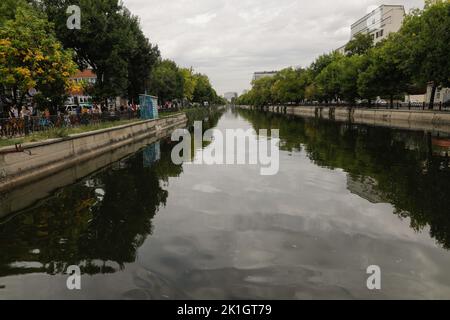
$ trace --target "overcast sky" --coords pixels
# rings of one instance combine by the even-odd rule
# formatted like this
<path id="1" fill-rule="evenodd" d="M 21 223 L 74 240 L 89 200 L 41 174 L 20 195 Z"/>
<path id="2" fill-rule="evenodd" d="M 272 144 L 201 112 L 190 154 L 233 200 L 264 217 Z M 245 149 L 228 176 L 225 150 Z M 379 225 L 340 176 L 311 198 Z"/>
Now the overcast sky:
<path id="1" fill-rule="evenodd" d="M 413 7 L 423 7 L 423 0 L 400 0 L 396 1 L 370 0 L 163 0 L 122 0 L 132 13 L 140 17 L 143 30 L 152 43 L 157 43 L 164 58 L 170 58 L 183 67 L 192 67 L 197 71 L 207 74 L 220 95 L 231 90 L 240 93 L 249 88 L 253 72 L 276 70 L 289 66 L 308 66 L 317 55 L 336 49 L 349 41 L 351 24 L 380 4 L 404 4 L 408 12 Z"/>

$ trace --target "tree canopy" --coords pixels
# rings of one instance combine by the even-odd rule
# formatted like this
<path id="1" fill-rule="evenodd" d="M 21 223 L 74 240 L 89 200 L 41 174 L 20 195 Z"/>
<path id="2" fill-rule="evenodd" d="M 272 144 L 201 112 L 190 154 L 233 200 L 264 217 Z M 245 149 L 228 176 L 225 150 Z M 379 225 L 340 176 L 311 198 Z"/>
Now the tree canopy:
<path id="1" fill-rule="evenodd" d="M 6 105 L 19 105 L 24 103 L 30 89 L 36 89 L 39 93 L 37 98 L 41 100 L 44 106 L 52 107 L 64 101 L 65 94 L 71 85 L 70 76 L 76 71 L 76 66 L 72 59 L 73 55 L 72 51 L 63 49 L 62 44 L 57 40 L 50 23 L 26 5 L 19 5 L 16 10 L 14 19 L 6 21 L 0 31 L 0 82 L 1 98 Z"/>
<path id="2" fill-rule="evenodd" d="M 411 93 L 416 94 L 418 90 L 424 91 L 428 83 L 432 84 L 432 92 L 429 106 L 433 106 L 434 98 L 434 93 L 437 87 L 450 86 L 450 60 L 448 54 L 450 50 L 450 1 L 427 1 L 425 8 L 421 10 L 416 10 L 407 15 L 399 32 L 390 34 L 387 39 L 374 46 L 371 34 L 359 34 L 346 45 L 346 55 L 335 52 L 321 55 L 306 68 L 295 70 L 291 68 L 283 69 L 272 79 L 266 78 L 253 82 L 251 90 L 239 97 L 237 104 L 250 104 L 258 106 L 276 103 L 295 103 L 311 101 L 319 102 L 344 101 L 350 103 L 354 103 L 358 101 L 366 101 L 370 102 L 378 97 L 390 100 L 392 105 L 394 99 L 401 98 L 406 94 Z"/>

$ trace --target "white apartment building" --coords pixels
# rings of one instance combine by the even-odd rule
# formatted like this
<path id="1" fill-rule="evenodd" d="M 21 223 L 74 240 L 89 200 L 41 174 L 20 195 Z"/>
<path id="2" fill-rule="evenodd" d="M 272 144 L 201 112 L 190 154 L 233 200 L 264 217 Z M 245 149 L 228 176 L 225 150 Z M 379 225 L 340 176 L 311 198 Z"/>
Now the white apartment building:
<path id="1" fill-rule="evenodd" d="M 399 31 L 402 25 L 406 13 L 403 5 L 382 5 L 366 15 L 351 25 L 351 39 L 354 39 L 355 36 L 362 33 L 371 35 L 375 44 L 387 38 L 390 33 Z"/>
<path id="2" fill-rule="evenodd" d="M 387 38 L 390 33 L 399 31 L 402 25 L 406 13 L 403 5 L 382 5 L 361 18 L 351 25 L 351 33 L 350 40 L 354 39 L 357 34 L 370 34 L 375 44 Z M 340 53 L 345 54 L 345 44 L 343 46 L 335 50 Z"/>

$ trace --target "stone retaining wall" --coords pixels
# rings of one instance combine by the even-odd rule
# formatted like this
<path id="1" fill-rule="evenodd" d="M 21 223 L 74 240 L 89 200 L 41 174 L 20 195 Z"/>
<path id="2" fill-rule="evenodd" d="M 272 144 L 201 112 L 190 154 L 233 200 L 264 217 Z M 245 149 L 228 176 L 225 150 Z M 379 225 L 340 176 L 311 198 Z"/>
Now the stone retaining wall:
<path id="1" fill-rule="evenodd" d="M 305 117 L 313 117 L 341 121 L 348 121 L 358 124 L 365 124 L 379 126 L 385 126 L 404 129 L 432 131 L 437 131 L 445 133 L 450 133 L 450 113 L 446 112 L 423 110 L 367 109 L 359 109 L 343 107 L 312 106 L 268 106 L 263 109 L 270 112 L 289 114 Z M 249 109 L 254 109 L 254 107 L 248 106 L 239 106 L 240 108 Z"/>
<path id="2" fill-rule="evenodd" d="M 161 119 L 142 121 L 126 125 L 85 133 L 70 136 L 66 138 L 56 139 L 23 145 L 23 152 L 17 152 L 15 146 L 0 148 L 0 193 L 7 192 L 22 185 L 48 177 L 60 171 L 99 156 L 105 153 L 153 136 L 157 136 L 161 133 L 185 126 L 187 122 L 186 114 L 181 114 Z"/>

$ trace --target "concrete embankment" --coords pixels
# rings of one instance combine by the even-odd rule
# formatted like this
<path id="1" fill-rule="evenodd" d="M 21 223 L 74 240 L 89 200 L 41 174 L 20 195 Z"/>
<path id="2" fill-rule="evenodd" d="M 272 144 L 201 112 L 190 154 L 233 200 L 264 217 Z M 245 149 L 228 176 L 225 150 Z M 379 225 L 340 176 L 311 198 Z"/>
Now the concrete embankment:
<path id="1" fill-rule="evenodd" d="M 309 106 L 269 106 L 264 108 L 265 111 L 277 113 L 290 114 L 305 117 L 310 117 L 340 121 L 378 126 L 385 126 L 389 127 L 413 130 L 417 130 L 434 131 L 446 133 L 450 133 L 450 112 L 446 112 L 426 110 L 368 109 L 318 106 L 313 107 Z M 254 109 L 254 107 L 248 106 L 239 106 L 245 109 Z"/>
<path id="2" fill-rule="evenodd" d="M 0 193 L 10 192 L 15 189 L 37 181 L 51 178 L 58 173 L 70 168 L 75 168 L 75 172 L 69 172 L 68 182 L 81 177 L 90 171 L 94 171 L 100 167 L 116 160 L 130 150 L 127 146 L 134 145 L 141 140 L 152 138 L 161 138 L 168 135 L 173 129 L 184 127 L 187 122 L 186 114 L 181 114 L 161 119 L 141 121 L 126 125 L 85 133 L 70 136 L 65 138 L 48 140 L 41 142 L 22 145 L 23 150 L 17 151 L 15 147 L 8 147 L 0 148 Z M 88 166 L 80 169 L 80 165 L 88 162 L 92 163 Z M 101 161 L 87 161 L 102 156 Z M 136 148 L 132 147 L 131 152 Z"/>

